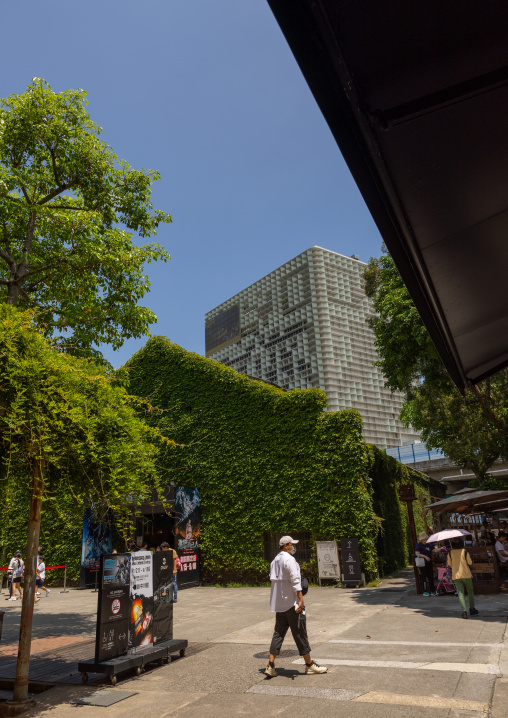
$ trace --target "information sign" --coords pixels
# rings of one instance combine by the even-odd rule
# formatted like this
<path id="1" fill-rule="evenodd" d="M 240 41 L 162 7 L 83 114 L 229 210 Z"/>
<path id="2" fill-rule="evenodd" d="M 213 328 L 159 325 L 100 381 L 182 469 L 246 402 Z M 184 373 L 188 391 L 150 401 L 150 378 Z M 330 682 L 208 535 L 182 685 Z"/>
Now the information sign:
<path id="1" fill-rule="evenodd" d="M 338 554 L 337 541 L 317 541 L 316 546 L 318 566 L 318 574 L 320 579 L 340 579 L 340 570 Z"/>
<path id="2" fill-rule="evenodd" d="M 134 652 L 138 649 L 153 644 L 153 585 L 152 574 L 153 570 L 152 561 L 153 554 L 149 551 L 138 551 L 131 554 L 130 591 L 129 641 L 128 643 L 130 652 Z"/>
<path id="3" fill-rule="evenodd" d="M 350 581 L 357 582 L 362 581 L 362 573 L 360 559 L 359 546 L 357 538 L 347 538 L 341 540 L 341 548 L 342 570 L 343 581 L 346 582 Z"/>

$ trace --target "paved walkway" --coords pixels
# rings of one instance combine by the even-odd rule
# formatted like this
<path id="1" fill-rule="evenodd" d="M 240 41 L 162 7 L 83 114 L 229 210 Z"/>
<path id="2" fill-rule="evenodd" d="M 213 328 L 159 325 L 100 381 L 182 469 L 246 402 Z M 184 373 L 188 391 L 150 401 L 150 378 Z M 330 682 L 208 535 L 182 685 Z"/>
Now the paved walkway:
<path id="1" fill-rule="evenodd" d="M 175 611 L 175 638 L 187 638 L 196 650 L 166 666 L 153 668 L 137 678 L 128 675 L 114 688 L 103 686 L 60 685 L 38 696 L 37 707 L 24 715 L 64 718 L 74 714 L 96 718 L 138 718 L 142 710 L 160 718 L 173 715 L 184 718 L 200 714 L 212 718 L 230 716 L 289 717 L 296 713 L 338 717 L 401 718 L 452 718 L 488 715 L 499 718 L 508 714 L 508 650 L 504 646 L 508 609 L 507 596 L 478 596 L 480 616 L 464 621 L 456 597 L 418 597 L 411 592 L 411 571 L 374 589 L 347 590 L 331 588 L 311 588 L 307 597 L 308 631 L 315 659 L 330 668 L 324 676 L 306 676 L 292 640 L 287 637 L 283 654 L 277 662 L 278 678 L 266 679 L 262 672 L 266 664 L 274 617 L 267 611 L 269 588 L 193 589 L 180 592 Z M 34 635 L 41 640 L 58 634 L 73 638 L 93 635 L 97 594 L 74 591 L 65 595 L 54 592 L 38 604 Z M 127 691 L 133 695 L 107 708 L 69 705 L 75 698 L 89 695 L 99 689 L 120 694 Z M 19 606 L 7 602 L 6 635 L 12 637 Z"/>

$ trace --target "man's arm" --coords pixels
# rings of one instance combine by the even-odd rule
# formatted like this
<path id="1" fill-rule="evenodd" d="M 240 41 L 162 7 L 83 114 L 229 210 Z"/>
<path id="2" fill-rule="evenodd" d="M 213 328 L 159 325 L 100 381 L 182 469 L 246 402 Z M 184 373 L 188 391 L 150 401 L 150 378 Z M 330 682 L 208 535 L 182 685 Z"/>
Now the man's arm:
<path id="1" fill-rule="evenodd" d="M 177 554 L 176 550 L 173 549 L 173 574 L 174 576 L 177 572 Z"/>
<path id="2" fill-rule="evenodd" d="M 298 613 L 301 613 L 304 607 L 304 601 L 302 591 L 300 590 L 301 591 L 297 591 L 297 595 L 299 602 L 298 607 L 294 610 Z"/>

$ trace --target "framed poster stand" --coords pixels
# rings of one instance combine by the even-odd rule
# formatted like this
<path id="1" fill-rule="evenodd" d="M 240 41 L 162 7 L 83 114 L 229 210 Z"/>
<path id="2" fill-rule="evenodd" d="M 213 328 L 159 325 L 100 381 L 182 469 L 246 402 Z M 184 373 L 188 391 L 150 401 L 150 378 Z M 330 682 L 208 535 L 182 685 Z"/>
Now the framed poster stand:
<path id="1" fill-rule="evenodd" d="M 111 684 L 115 686 L 118 674 L 133 668 L 138 676 L 144 671 L 147 664 L 157 662 L 161 665 L 171 660 L 171 654 L 178 653 L 183 656 L 188 645 L 188 640 L 173 640 L 173 554 L 168 552 L 139 551 L 132 553 L 104 555 L 100 558 L 98 590 L 98 603 L 95 654 L 94 659 L 78 663 L 83 683 L 88 682 L 88 673 L 102 673 L 107 675 Z"/>
<path id="2" fill-rule="evenodd" d="M 318 576 L 319 586 L 322 586 L 322 580 L 332 580 L 337 584 L 340 580 L 340 568 L 337 545 L 337 541 L 316 541 L 316 550 L 318 566 Z"/>

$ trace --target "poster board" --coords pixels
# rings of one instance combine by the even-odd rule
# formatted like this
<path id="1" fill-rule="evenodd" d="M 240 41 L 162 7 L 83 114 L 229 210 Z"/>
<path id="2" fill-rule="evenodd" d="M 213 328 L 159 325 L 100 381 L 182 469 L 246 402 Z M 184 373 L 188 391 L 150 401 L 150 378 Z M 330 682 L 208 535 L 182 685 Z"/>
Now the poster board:
<path id="1" fill-rule="evenodd" d="M 156 644 L 162 641 L 173 639 L 173 551 L 158 551 L 153 554 L 153 598 L 154 602 L 153 643 Z"/>
<path id="2" fill-rule="evenodd" d="M 99 566 L 101 580 L 99 586 L 95 656 L 96 662 L 101 662 L 121 655 L 127 652 L 128 642 L 130 603 L 130 569 L 131 555 L 127 553 L 101 556 Z"/>
<path id="3" fill-rule="evenodd" d="M 340 580 L 340 567 L 339 563 L 337 541 L 316 541 L 316 547 L 318 566 L 318 573 L 319 579 L 335 579 Z"/>
<path id="4" fill-rule="evenodd" d="M 139 551 L 130 553 L 102 555 L 99 562 L 98 603 L 95 654 L 95 661 L 99 663 L 127 654 L 133 654 L 153 644 L 173 638 L 173 592 L 171 583 L 173 576 L 173 552 L 162 552 Z"/>
<path id="5" fill-rule="evenodd" d="M 100 557 L 111 553 L 112 546 L 111 516 L 108 511 L 99 520 L 94 516 L 92 508 L 88 507 L 85 511 L 83 523 L 81 560 L 80 573 L 80 588 L 92 588 L 99 583 Z"/>
<path id="6" fill-rule="evenodd" d="M 130 611 L 128 644 L 129 652 L 132 653 L 153 643 L 153 564 L 151 551 L 138 551 L 131 554 L 130 597 Z"/>
<path id="7" fill-rule="evenodd" d="M 175 501 L 173 509 L 176 518 L 174 531 L 175 539 L 175 547 L 181 562 L 181 567 L 178 574 L 178 587 L 198 586 L 200 582 L 200 551 L 199 547 L 200 539 L 200 496 L 199 491 L 196 487 L 178 486 L 175 492 Z"/>

